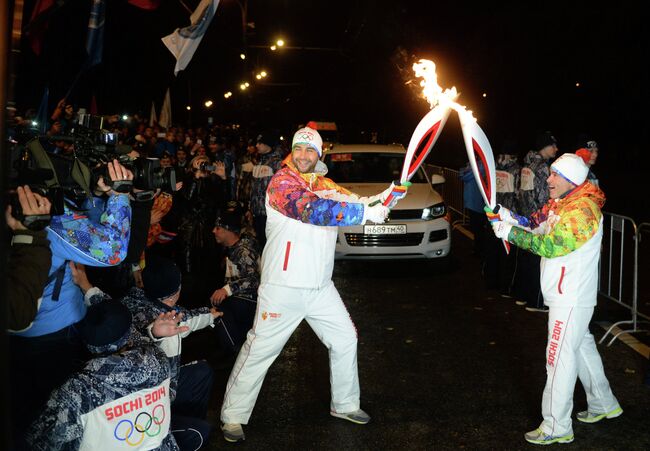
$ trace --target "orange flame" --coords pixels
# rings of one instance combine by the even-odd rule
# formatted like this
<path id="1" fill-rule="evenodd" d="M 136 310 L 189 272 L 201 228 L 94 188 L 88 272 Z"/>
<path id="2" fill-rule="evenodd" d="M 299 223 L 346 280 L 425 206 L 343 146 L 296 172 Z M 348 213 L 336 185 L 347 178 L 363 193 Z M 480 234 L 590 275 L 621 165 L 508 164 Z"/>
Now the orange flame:
<path id="1" fill-rule="evenodd" d="M 460 115 L 469 120 L 476 121 L 471 111 L 464 106 L 455 101 L 460 94 L 455 87 L 449 88 L 444 90 L 438 83 L 436 71 L 436 66 L 433 61 L 425 59 L 421 59 L 412 65 L 416 77 L 423 78 L 419 85 L 423 88 L 422 91 L 423 97 L 427 100 L 430 105 L 431 109 L 439 105 L 454 109 Z"/>

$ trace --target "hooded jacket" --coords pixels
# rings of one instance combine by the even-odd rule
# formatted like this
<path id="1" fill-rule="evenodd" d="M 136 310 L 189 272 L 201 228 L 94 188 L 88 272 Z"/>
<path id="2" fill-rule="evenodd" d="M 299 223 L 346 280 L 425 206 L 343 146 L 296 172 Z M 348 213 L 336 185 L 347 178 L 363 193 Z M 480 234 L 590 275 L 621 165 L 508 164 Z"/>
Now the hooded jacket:
<path id="1" fill-rule="evenodd" d="M 85 316 L 86 310 L 81 290 L 74 284 L 67 261 L 73 261 L 90 266 L 105 267 L 117 265 L 126 257 L 130 235 L 131 209 L 129 198 L 125 195 L 112 195 L 107 199 L 105 207 L 96 218 L 90 216 L 93 212 L 82 213 L 70 210 L 66 205 L 64 214 L 53 217 L 50 224 L 46 229 L 52 255 L 48 281 L 43 291 L 41 303 L 32 325 L 21 331 L 16 331 L 16 335 L 27 337 L 40 336 L 55 332 L 79 321 Z M 103 205 L 98 198 L 93 201 Z"/>
<path id="2" fill-rule="evenodd" d="M 266 228 L 267 242 L 262 255 L 261 265 L 262 269 L 261 284 L 266 283 L 298 288 L 319 289 L 331 283 L 338 226 L 356 225 L 364 222 L 364 204 L 361 199 L 324 176 L 328 170 L 322 162 L 318 161 L 315 173 L 302 174 L 293 165 L 290 154 L 283 162 L 284 167 L 274 175 L 269 184 L 266 196 L 266 206 L 267 222 Z"/>
<path id="3" fill-rule="evenodd" d="M 541 287 L 546 305 L 568 307 L 592 307 L 596 305 L 597 296 L 598 266 L 602 236 L 602 214 L 601 209 L 605 202 L 605 196 L 601 189 L 586 181 L 559 199 L 552 199 L 541 209 L 532 215 L 529 228 L 513 227 L 508 236 L 508 241 L 541 257 Z"/>

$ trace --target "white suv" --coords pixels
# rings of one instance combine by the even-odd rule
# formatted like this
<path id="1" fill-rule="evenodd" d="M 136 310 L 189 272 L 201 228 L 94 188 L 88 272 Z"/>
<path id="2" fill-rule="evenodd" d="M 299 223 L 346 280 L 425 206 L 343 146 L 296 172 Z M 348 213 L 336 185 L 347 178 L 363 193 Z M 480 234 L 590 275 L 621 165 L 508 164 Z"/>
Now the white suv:
<path id="1" fill-rule="evenodd" d="M 434 180 L 429 179 L 422 167 L 414 174 L 407 196 L 400 201 L 390 214 L 389 219 L 386 223 L 339 227 L 335 254 L 337 259 L 381 259 L 436 258 L 449 255 L 451 244 L 450 223 L 445 204 L 440 194 L 434 190 L 432 184 L 444 183 L 444 177 L 434 174 Z M 365 145 L 337 145 L 325 154 L 324 161 L 328 168 L 327 176 L 340 185 L 361 196 L 369 196 L 380 193 L 390 185 L 391 181 L 399 180 L 406 150 L 402 145 L 386 145 L 369 144 Z"/>

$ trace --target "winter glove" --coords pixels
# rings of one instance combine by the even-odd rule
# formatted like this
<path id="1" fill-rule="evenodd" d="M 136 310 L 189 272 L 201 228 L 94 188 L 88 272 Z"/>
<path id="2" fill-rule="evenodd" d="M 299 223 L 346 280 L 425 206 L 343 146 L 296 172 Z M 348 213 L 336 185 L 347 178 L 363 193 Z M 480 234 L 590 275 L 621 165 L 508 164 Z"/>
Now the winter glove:
<path id="1" fill-rule="evenodd" d="M 396 184 L 393 181 L 388 189 L 381 193 L 382 205 L 387 199 L 391 198 L 389 202 L 386 206 L 390 209 L 394 208 L 399 200 L 406 196 L 408 189 L 411 184 L 410 182 L 405 182 L 402 184 Z"/>
<path id="2" fill-rule="evenodd" d="M 524 227 L 528 227 L 529 223 L 528 219 L 515 213 L 499 204 L 497 204 L 493 210 L 486 206 L 484 210 L 488 219 L 490 222 L 501 221 L 505 222 L 510 225 Z"/>
<path id="3" fill-rule="evenodd" d="M 389 208 L 381 204 L 376 204 L 378 205 L 364 207 L 364 212 L 363 223 L 370 221 L 377 224 L 381 224 L 384 223 L 387 217 L 390 212 Z"/>
<path id="4" fill-rule="evenodd" d="M 406 194 L 408 189 L 411 185 L 411 183 L 407 181 L 402 184 L 396 184 L 393 181 L 387 189 L 380 193 L 376 195 L 366 198 L 361 198 L 362 202 L 368 205 L 373 206 L 379 203 L 384 203 L 388 197 L 391 197 L 391 201 L 386 206 L 391 209 L 394 208 L 398 201 L 403 198 Z"/>
<path id="5" fill-rule="evenodd" d="M 507 223 L 503 221 L 495 221 L 491 223 L 492 227 L 496 237 L 506 241 L 508 240 L 508 237 L 513 225 Z"/>

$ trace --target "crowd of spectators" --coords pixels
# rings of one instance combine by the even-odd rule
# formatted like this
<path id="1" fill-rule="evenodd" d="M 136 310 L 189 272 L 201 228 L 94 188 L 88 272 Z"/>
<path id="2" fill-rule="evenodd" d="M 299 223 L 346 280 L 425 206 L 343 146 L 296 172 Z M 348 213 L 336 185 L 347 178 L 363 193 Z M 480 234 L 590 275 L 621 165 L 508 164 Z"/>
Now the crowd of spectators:
<path id="1" fill-rule="evenodd" d="M 204 362 L 182 365 L 180 339 L 191 332 L 206 328 L 204 333 L 213 335 L 214 347 L 227 363 L 234 359 L 253 320 L 259 282 L 259 256 L 264 245 L 264 220 L 259 213 L 269 180 L 289 151 L 277 130 L 245 130 L 235 125 L 162 128 L 139 117 L 103 116 L 100 129 L 116 138 L 106 150 L 105 170 L 90 183 L 93 192 L 77 198 L 64 189 L 64 215 L 55 214 L 46 196 L 31 192 L 28 183 L 14 190 L 23 212 L 23 217 L 8 209 L 5 216 L 14 236 L 10 263 L 19 268 L 10 275 L 21 307 L 11 312 L 10 325 L 13 441 L 16 449 L 72 449 L 97 446 L 104 440 L 116 440 L 157 449 L 197 449 L 206 443 L 211 427 L 205 420 L 208 400 L 212 389 L 212 369 Z M 21 117 L 13 110 L 8 123 L 9 140 L 19 147 L 35 135 L 49 159 L 62 157 L 91 166 L 78 152 L 72 139 L 82 121 L 65 101 L 60 101 L 44 128 L 30 111 Z M 120 190 L 115 183 L 134 183 L 135 159 L 156 158 L 176 183 L 158 188 Z M 38 258 L 38 264 L 25 265 L 25 258 Z M 155 397 L 159 403 L 146 403 Z"/>

